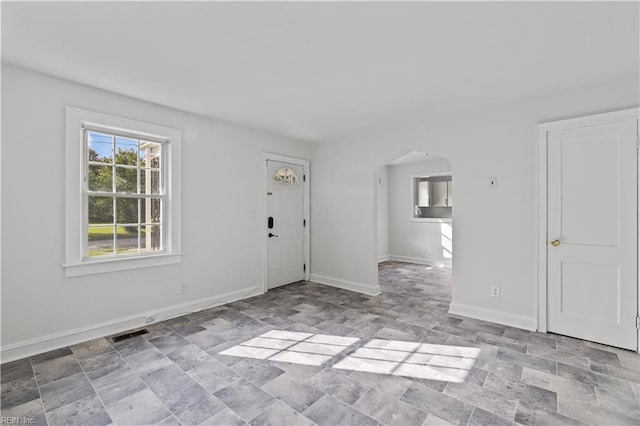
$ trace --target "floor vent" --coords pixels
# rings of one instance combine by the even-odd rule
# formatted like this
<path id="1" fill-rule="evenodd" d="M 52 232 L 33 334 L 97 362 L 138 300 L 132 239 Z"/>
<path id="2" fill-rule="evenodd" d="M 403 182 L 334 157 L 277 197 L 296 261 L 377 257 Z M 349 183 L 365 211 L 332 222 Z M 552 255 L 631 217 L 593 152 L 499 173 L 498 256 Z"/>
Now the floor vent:
<path id="1" fill-rule="evenodd" d="M 123 334 L 116 336 L 115 336 L 111 339 L 115 342 L 118 342 L 124 340 L 130 339 L 131 338 L 149 333 L 150 332 L 146 329 L 142 329 L 131 332 L 123 333 Z"/>

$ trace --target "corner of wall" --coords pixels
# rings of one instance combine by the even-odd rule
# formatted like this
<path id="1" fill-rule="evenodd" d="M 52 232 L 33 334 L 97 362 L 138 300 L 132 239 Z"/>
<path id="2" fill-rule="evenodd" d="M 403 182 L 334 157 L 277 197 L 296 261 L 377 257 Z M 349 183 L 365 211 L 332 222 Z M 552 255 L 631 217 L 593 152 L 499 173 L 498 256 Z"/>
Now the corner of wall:
<path id="1" fill-rule="evenodd" d="M 371 296 L 375 296 L 381 294 L 381 290 L 379 285 L 372 286 L 365 284 L 321 275 L 311 274 L 311 281 L 317 283 L 347 290 L 365 294 Z"/>
<path id="2" fill-rule="evenodd" d="M 532 331 L 537 330 L 537 322 L 535 317 L 531 317 L 500 311 L 461 304 L 457 304 L 452 302 L 449 307 L 449 313 L 455 315 L 462 316 L 495 323 Z"/>

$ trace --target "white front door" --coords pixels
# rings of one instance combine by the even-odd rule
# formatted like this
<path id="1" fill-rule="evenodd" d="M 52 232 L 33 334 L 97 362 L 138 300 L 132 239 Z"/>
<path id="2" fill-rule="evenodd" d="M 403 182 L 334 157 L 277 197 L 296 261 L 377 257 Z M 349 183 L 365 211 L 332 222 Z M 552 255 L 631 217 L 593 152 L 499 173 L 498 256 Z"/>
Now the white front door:
<path id="1" fill-rule="evenodd" d="M 637 120 L 627 120 L 564 130 L 551 131 L 547 134 L 548 164 L 548 226 L 547 230 L 548 300 L 548 331 L 623 348 L 635 350 L 638 342 L 635 321 L 638 306 L 637 283 L 637 205 Z"/>
<path id="2" fill-rule="evenodd" d="M 283 162 L 268 160 L 267 165 L 267 235 L 268 289 L 303 280 L 305 275 L 304 254 L 304 187 L 303 183 L 304 175 L 304 170 L 302 166 Z"/>

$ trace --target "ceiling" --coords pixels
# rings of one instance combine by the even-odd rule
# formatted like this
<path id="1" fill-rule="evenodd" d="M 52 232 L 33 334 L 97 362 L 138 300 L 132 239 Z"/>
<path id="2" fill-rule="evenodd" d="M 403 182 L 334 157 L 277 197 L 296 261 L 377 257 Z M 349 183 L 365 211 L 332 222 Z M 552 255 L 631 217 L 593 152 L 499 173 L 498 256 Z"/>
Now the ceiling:
<path id="1" fill-rule="evenodd" d="M 427 153 L 415 151 L 410 151 L 388 163 L 388 165 L 392 166 L 410 164 L 414 163 L 431 161 L 444 159 L 442 157 L 434 156 Z"/>
<path id="2" fill-rule="evenodd" d="M 635 2 L 287 2 L 2 2 L 2 61 L 140 99 L 310 141 L 332 140 L 414 113 L 436 115 L 529 96 L 545 91 L 567 89 L 639 74 L 639 2 Z"/>

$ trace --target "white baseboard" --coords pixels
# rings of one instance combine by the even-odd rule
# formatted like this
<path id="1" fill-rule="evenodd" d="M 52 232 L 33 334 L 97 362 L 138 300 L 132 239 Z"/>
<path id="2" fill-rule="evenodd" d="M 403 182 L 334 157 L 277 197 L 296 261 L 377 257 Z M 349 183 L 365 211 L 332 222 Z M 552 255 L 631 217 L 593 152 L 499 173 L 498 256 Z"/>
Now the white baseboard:
<path id="1" fill-rule="evenodd" d="M 380 286 L 370 286 L 360 283 L 314 274 L 311 274 L 310 281 L 343 289 L 356 292 L 362 293 L 368 295 L 373 296 L 381 294 Z"/>
<path id="2" fill-rule="evenodd" d="M 452 259 L 435 259 L 421 258 L 402 256 L 390 255 L 388 260 L 418 264 L 430 265 L 435 266 L 442 267 L 446 267 L 450 268 L 452 265 Z"/>
<path id="3" fill-rule="evenodd" d="M 390 255 L 383 255 L 378 257 L 378 263 L 380 263 L 391 260 L 391 259 Z"/>
<path id="4" fill-rule="evenodd" d="M 145 312 L 100 323 L 80 328 L 52 334 L 7 345 L 3 345 L 1 349 L 1 359 L 3 363 L 19 359 L 72 345 L 107 336 L 148 325 L 175 317 L 251 297 L 264 293 L 263 285 L 261 284 L 253 288 L 244 289 L 206 298 L 199 299 L 180 304 L 173 305 L 160 309 Z M 149 317 L 154 320 L 148 321 Z"/>
<path id="5" fill-rule="evenodd" d="M 491 322 L 532 331 L 536 331 L 537 325 L 536 318 L 532 317 L 499 311 L 459 304 L 451 303 L 449 307 L 449 313 L 452 314 Z"/>

